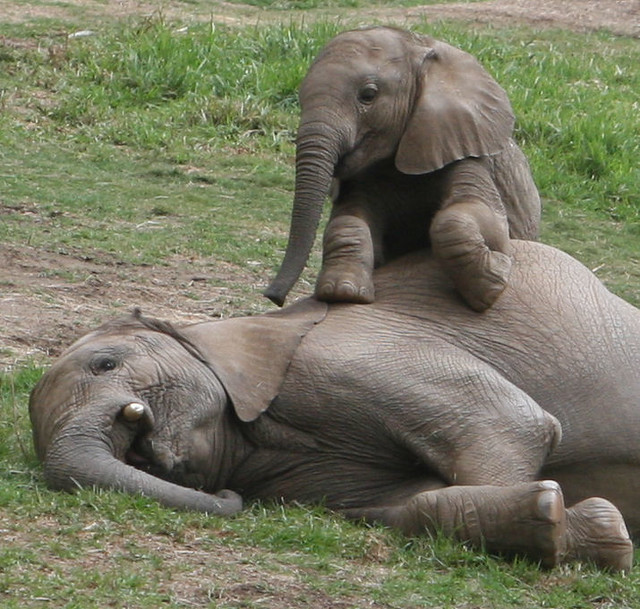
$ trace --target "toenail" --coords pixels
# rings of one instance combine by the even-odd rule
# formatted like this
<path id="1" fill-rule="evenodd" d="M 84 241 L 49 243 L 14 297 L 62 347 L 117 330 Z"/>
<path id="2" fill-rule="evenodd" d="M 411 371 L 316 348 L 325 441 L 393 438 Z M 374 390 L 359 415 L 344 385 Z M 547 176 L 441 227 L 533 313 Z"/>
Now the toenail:
<path id="1" fill-rule="evenodd" d="M 544 480 L 539 482 L 539 485 L 541 489 L 550 490 L 560 491 L 560 486 L 556 481 L 552 480 Z"/>

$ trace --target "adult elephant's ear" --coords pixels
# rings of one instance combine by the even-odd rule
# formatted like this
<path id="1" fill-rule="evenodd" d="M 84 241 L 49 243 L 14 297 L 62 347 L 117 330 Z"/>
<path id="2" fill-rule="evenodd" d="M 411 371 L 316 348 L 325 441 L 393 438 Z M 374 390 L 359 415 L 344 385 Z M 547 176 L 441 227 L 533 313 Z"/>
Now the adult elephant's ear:
<path id="1" fill-rule="evenodd" d="M 494 154 L 504 148 L 513 130 L 514 116 L 506 93 L 486 71 L 475 58 L 466 52 L 430 38 L 424 38 L 425 47 L 416 50 L 418 58 L 419 84 L 415 104 L 400 142 L 396 157 L 396 166 L 402 173 L 417 174 L 429 173 L 457 160 Z"/>
<path id="2" fill-rule="evenodd" d="M 198 324 L 186 329 L 185 333 L 197 346 L 224 386 L 239 419 L 245 422 L 253 421 L 266 410 L 279 391 L 290 363 L 300 343 L 306 334 L 326 316 L 327 305 L 312 299 L 307 299 L 279 311 L 261 316 L 235 318 L 214 323 Z"/>

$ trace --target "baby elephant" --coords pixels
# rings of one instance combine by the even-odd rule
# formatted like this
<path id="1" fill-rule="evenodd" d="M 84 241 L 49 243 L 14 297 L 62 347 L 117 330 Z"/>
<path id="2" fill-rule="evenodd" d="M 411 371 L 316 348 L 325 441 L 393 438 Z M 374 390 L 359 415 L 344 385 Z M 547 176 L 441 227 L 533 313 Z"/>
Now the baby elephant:
<path id="1" fill-rule="evenodd" d="M 640 526 L 640 312 L 608 292 L 588 270 L 567 255 L 541 244 L 514 240 L 512 278 L 500 300 L 480 317 L 462 303 L 441 266 L 426 253 L 413 253 L 375 271 L 377 299 L 372 305 L 330 304 L 308 299 L 271 314 L 177 327 L 139 315 L 109 322 L 73 344 L 42 378 L 31 394 L 30 409 L 35 444 L 47 483 L 56 490 L 95 486 L 155 497 L 167 506 L 229 515 L 241 509 L 241 497 L 324 503 L 350 517 L 384 523 L 412 535 L 438 530 L 495 552 L 524 555 L 550 566 L 562 561 L 587 560 L 614 570 L 630 569 L 633 550 L 623 518 L 636 536 Z"/>
<path id="2" fill-rule="evenodd" d="M 512 138 L 514 118 L 506 93 L 472 56 L 445 43 L 387 26 L 344 32 L 329 42 L 313 63 L 300 88 L 301 117 L 297 141 L 295 193 L 288 246 L 282 266 L 264 294 L 280 306 L 304 268 L 315 238 L 323 204 L 333 185 L 333 211 L 324 236 L 323 262 L 315 290 L 319 300 L 367 303 L 374 301 L 372 270 L 398 256 L 430 245 L 466 302 L 478 312 L 490 307 L 506 287 L 510 271 L 509 238 L 536 240 L 540 217 L 540 200 L 526 159 Z"/>

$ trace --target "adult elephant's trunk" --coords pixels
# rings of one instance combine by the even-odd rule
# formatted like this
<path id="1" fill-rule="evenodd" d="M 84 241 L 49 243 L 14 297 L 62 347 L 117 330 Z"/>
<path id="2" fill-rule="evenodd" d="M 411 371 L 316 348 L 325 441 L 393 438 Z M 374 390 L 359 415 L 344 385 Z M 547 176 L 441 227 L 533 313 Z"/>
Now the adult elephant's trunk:
<path id="1" fill-rule="evenodd" d="M 336 137 L 328 137 L 324 125 L 319 128 L 313 123 L 306 123 L 300 126 L 297 143 L 295 191 L 288 244 L 283 262 L 276 276 L 265 291 L 264 295 L 281 307 L 286 297 L 305 267 L 313 245 L 321 216 L 323 205 L 329 193 L 335 167 L 339 157 L 340 139 Z"/>
<path id="2" fill-rule="evenodd" d="M 71 491 L 81 488 L 96 488 L 117 490 L 132 494 L 140 494 L 147 497 L 154 498 L 167 507 L 197 511 L 220 515 L 231 515 L 242 509 L 242 501 L 238 495 L 230 491 L 223 491 L 218 495 L 209 494 L 180 486 L 148 474 L 122 462 L 114 456 L 112 442 L 97 425 L 89 428 L 85 421 L 70 424 L 55 437 L 47 449 L 44 461 L 44 471 L 46 482 L 50 488 Z"/>

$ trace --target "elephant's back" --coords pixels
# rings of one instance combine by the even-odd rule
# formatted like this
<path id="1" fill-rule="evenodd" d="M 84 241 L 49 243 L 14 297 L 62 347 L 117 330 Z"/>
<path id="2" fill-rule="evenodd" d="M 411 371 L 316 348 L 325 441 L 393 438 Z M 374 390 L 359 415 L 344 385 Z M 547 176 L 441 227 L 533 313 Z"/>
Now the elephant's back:
<path id="1" fill-rule="evenodd" d="M 406 255 L 375 270 L 376 301 L 372 308 L 387 312 L 392 310 L 399 315 L 409 313 L 442 324 L 460 324 L 471 328 L 501 326 L 508 332 L 520 331 L 528 325 L 525 320 L 530 317 L 569 325 L 568 332 L 574 327 L 596 332 L 604 324 L 611 323 L 612 318 L 623 318 L 622 323 L 633 328 L 633 334 L 640 333 L 640 311 L 608 291 L 599 279 L 580 262 L 560 250 L 538 242 L 518 240 L 511 240 L 513 265 L 507 288 L 490 309 L 480 313 L 471 310 L 457 293 L 450 278 L 428 249 Z M 505 322 L 515 324 L 508 327 Z"/>
<path id="2" fill-rule="evenodd" d="M 492 307 L 483 313 L 472 311 L 456 293 L 450 280 L 428 252 L 416 253 L 393 262 L 378 270 L 376 276 L 376 301 L 360 322 L 347 310 L 334 312 L 345 316 L 341 323 L 347 326 L 361 323 L 363 328 L 393 329 L 399 341 L 421 338 L 435 346 L 445 343 L 490 365 L 561 421 L 565 439 L 556 455 L 562 458 L 562 448 L 570 449 L 572 443 L 591 442 L 599 435 L 608 442 L 617 434 L 623 439 L 640 429 L 640 344 L 640 311 L 608 291 L 595 275 L 574 258 L 552 247 L 535 242 L 513 241 L 513 268 L 508 287 Z"/>

